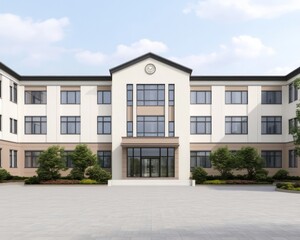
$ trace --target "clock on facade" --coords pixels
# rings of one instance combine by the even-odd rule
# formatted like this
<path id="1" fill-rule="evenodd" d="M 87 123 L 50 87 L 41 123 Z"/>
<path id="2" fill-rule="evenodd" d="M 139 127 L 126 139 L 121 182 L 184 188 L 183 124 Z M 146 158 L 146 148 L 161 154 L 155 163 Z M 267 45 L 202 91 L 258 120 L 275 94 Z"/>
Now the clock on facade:
<path id="1" fill-rule="evenodd" d="M 156 70 L 156 68 L 154 64 L 147 64 L 145 67 L 145 72 L 148 74 L 153 74 Z"/>

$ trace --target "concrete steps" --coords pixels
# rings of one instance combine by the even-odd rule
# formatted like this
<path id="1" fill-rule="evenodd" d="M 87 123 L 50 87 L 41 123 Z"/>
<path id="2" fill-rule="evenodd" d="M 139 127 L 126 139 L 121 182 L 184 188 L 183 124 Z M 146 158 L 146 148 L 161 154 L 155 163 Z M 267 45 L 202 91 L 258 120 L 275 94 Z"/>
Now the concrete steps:
<path id="1" fill-rule="evenodd" d="M 108 182 L 108 186 L 195 186 L 195 180 L 177 180 L 159 179 L 124 179 L 120 180 L 109 180 Z"/>

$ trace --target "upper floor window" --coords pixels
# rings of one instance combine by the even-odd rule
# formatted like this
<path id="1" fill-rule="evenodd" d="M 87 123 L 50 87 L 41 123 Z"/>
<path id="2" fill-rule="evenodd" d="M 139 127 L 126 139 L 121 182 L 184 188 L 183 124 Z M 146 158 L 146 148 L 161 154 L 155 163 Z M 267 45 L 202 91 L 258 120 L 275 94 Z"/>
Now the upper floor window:
<path id="1" fill-rule="evenodd" d="M 17 120 L 10 118 L 10 133 L 17 134 Z"/>
<path id="2" fill-rule="evenodd" d="M 80 116 L 62 116 L 61 119 L 61 134 L 80 134 L 81 128 L 80 123 L 81 125 L 81 121 Z"/>
<path id="3" fill-rule="evenodd" d="M 247 104 L 248 102 L 248 92 L 246 91 L 226 91 L 225 94 L 225 103 L 228 104 Z"/>
<path id="4" fill-rule="evenodd" d="M 161 137 L 165 136 L 165 120 L 164 116 L 137 116 L 137 136 L 157 136 Z"/>
<path id="5" fill-rule="evenodd" d="M 298 168 L 298 161 L 297 157 L 296 150 L 289 150 L 289 168 Z"/>
<path id="6" fill-rule="evenodd" d="M 17 103 L 17 85 L 18 84 L 14 83 L 10 86 L 10 101 L 15 102 L 13 103 Z"/>
<path id="7" fill-rule="evenodd" d="M 282 132 L 282 117 L 280 116 L 262 116 L 261 118 L 262 134 L 281 134 Z"/>
<path id="8" fill-rule="evenodd" d="M 97 98 L 98 99 L 97 102 L 99 104 L 111 104 L 111 91 L 104 91 L 100 90 L 102 91 L 98 91 L 97 94 L 98 95 Z"/>
<path id="9" fill-rule="evenodd" d="M 282 166 L 282 151 L 263 151 L 261 152 L 261 156 L 263 159 L 263 167 L 268 168 L 281 168 Z"/>
<path id="10" fill-rule="evenodd" d="M 36 168 L 38 167 L 38 163 L 39 155 L 43 152 L 41 151 L 25 151 L 25 168 Z"/>
<path id="11" fill-rule="evenodd" d="M 164 106 L 165 102 L 165 85 L 161 84 L 156 85 L 154 84 L 138 84 L 137 87 L 137 105 L 140 106 Z"/>
<path id="12" fill-rule="evenodd" d="M 0 115 L 0 131 L 2 131 L 2 115 Z"/>
<path id="13" fill-rule="evenodd" d="M 175 94 L 174 92 L 175 90 L 174 84 L 169 84 L 169 97 L 168 95 L 169 99 L 169 106 L 174 106 Z"/>
<path id="14" fill-rule="evenodd" d="M 133 135 L 133 122 L 131 121 L 127 121 L 127 137 L 132 137 Z"/>
<path id="15" fill-rule="evenodd" d="M 168 125 L 169 131 L 169 137 L 174 137 L 175 136 L 174 121 L 169 121 L 169 127 Z"/>
<path id="16" fill-rule="evenodd" d="M 294 130 L 295 129 L 298 127 L 298 122 L 297 118 L 291 118 L 293 119 L 289 119 L 289 134 L 293 134 L 292 133 Z"/>
<path id="17" fill-rule="evenodd" d="M 133 85 L 131 84 L 127 84 L 127 106 L 132 106 L 133 104 Z"/>
<path id="18" fill-rule="evenodd" d="M 47 102 L 47 92 L 45 91 L 25 91 L 25 104 L 46 104 Z"/>
<path id="19" fill-rule="evenodd" d="M 97 152 L 98 162 L 101 168 L 111 168 L 111 151 L 99 151 Z"/>
<path id="20" fill-rule="evenodd" d="M 192 116 L 190 119 L 190 133 L 193 134 L 211 134 L 211 117 L 209 116 Z"/>
<path id="21" fill-rule="evenodd" d="M 25 134 L 47 134 L 47 117 L 45 116 L 25 116 Z"/>
<path id="22" fill-rule="evenodd" d="M 294 101 L 298 100 L 298 90 L 294 83 L 290 83 L 292 84 L 289 84 L 289 103 L 293 102 Z"/>
<path id="23" fill-rule="evenodd" d="M 97 127 L 98 125 L 97 129 L 98 129 L 97 133 L 100 134 L 109 134 L 107 135 L 111 134 L 111 117 L 109 116 L 98 116 L 97 121 Z"/>
<path id="24" fill-rule="evenodd" d="M 211 104 L 211 91 L 191 91 L 190 99 L 190 103 L 193 104 Z"/>
<path id="25" fill-rule="evenodd" d="M 242 116 L 226 116 L 225 119 L 225 134 L 248 134 L 248 117 Z"/>
<path id="26" fill-rule="evenodd" d="M 80 104 L 80 91 L 61 91 L 61 104 Z"/>
<path id="27" fill-rule="evenodd" d="M 10 168 L 17 168 L 17 151 L 15 150 L 9 150 L 9 155 L 10 153 L 9 157 L 10 161 Z"/>
<path id="28" fill-rule="evenodd" d="M 262 91 L 262 98 L 261 100 L 262 104 L 282 104 L 282 91 Z"/>
<path id="29" fill-rule="evenodd" d="M 208 151 L 191 151 L 190 154 L 190 165 L 191 171 L 196 167 L 211 168 L 210 153 L 212 152 Z"/>

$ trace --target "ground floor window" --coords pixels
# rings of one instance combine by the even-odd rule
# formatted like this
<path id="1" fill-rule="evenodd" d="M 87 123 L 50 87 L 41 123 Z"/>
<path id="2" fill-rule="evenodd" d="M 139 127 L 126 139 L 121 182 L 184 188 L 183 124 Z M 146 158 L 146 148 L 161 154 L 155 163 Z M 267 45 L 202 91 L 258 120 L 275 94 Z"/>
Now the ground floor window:
<path id="1" fill-rule="evenodd" d="M 98 162 L 101 168 L 111 168 L 111 151 L 98 151 L 97 154 L 98 158 Z"/>
<path id="2" fill-rule="evenodd" d="M 9 152 L 10 164 L 10 168 L 17 168 L 17 151 L 15 150 L 10 150 Z"/>
<path id="3" fill-rule="evenodd" d="M 127 148 L 127 176 L 130 177 L 175 177 L 175 148 Z"/>
<path id="4" fill-rule="evenodd" d="M 65 161 L 67 169 L 68 168 L 73 168 L 72 153 L 73 155 L 74 151 L 64 151 L 65 157 Z"/>
<path id="5" fill-rule="evenodd" d="M 282 151 L 263 151 L 261 152 L 261 156 L 263 159 L 263 167 L 268 168 L 281 168 L 282 166 Z"/>
<path id="6" fill-rule="evenodd" d="M 209 151 L 191 151 L 190 156 L 191 163 L 190 161 L 191 172 L 195 167 L 211 168 L 211 162 L 209 157 L 211 152 Z"/>
<path id="7" fill-rule="evenodd" d="M 38 160 L 39 156 L 41 153 L 41 151 L 25 151 L 25 168 L 37 168 L 38 166 Z"/>
<path id="8" fill-rule="evenodd" d="M 297 168 L 298 166 L 298 161 L 296 153 L 296 150 L 289 150 L 289 168 Z"/>

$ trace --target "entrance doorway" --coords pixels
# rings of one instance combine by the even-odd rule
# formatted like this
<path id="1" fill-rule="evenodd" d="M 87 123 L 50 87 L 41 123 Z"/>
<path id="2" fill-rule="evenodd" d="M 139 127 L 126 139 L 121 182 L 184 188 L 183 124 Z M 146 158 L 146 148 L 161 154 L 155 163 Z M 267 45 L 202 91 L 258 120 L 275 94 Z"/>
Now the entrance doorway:
<path id="1" fill-rule="evenodd" d="M 142 158 L 142 177 L 158 177 L 160 176 L 159 172 L 159 168 L 160 164 L 159 163 L 159 159 L 154 157 L 148 157 L 146 158 Z"/>

